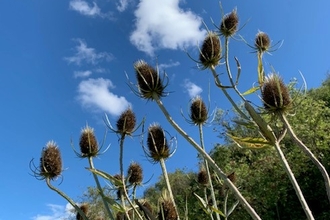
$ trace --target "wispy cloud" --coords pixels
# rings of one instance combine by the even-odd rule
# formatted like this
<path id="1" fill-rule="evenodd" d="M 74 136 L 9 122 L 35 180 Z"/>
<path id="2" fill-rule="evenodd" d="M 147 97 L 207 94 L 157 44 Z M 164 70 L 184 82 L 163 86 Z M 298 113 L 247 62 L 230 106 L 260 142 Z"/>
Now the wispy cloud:
<path id="1" fill-rule="evenodd" d="M 74 71 L 74 77 L 77 78 L 82 78 L 90 76 L 92 73 L 92 71 L 88 70 L 84 71 Z"/>
<path id="2" fill-rule="evenodd" d="M 78 87 L 78 99 L 84 107 L 89 108 L 93 110 L 100 111 L 98 110 L 104 111 L 114 116 L 120 115 L 127 107 L 131 105 L 124 96 L 119 96 L 110 91 L 110 89 L 114 89 L 115 87 L 111 81 L 107 79 L 101 78 L 96 79 L 90 79 L 81 81 Z"/>
<path id="3" fill-rule="evenodd" d="M 188 79 L 185 79 L 183 85 L 184 88 L 187 93 L 189 94 L 190 98 L 194 98 L 195 97 L 201 93 L 203 91 L 201 87 L 197 86 L 196 84 L 192 82 Z"/>
<path id="4" fill-rule="evenodd" d="M 119 0 L 119 3 L 117 5 L 117 10 L 120 12 L 122 12 L 126 10 L 128 6 L 128 4 L 130 0 Z"/>
<path id="5" fill-rule="evenodd" d="M 47 206 L 50 210 L 50 214 L 42 215 L 44 214 L 39 214 L 36 216 L 32 217 L 32 220 L 59 220 L 73 218 L 74 216 L 74 214 L 72 212 L 73 208 L 69 203 L 65 206 L 52 204 L 48 204 Z"/>
<path id="6" fill-rule="evenodd" d="M 130 38 L 131 43 L 137 47 L 140 50 L 152 56 L 156 49 L 168 48 L 169 49 L 176 49 L 192 45 L 196 45 L 198 41 L 202 40 L 206 32 L 200 28 L 202 24 L 202 19 L 189 10 L 184 10 L 179 7 L 179 0 L 168 0 L 164 1 L 146 0 L 141 0 L 134 14 L 136 18 L 135 30 L 131 33 Z"/>
<path id="7" fill-rule="evenodd" d="M 69 4 L 70 8 L 71 9 L 76 11 L 82 14 L 82 15 L 91 16 L 91 17 L 96 16 L 101 16 L 102 18 L 103 14 L 101 12 L 101 11 L 97 4 L 94 1 L 92 7 L 88 2 L 81 0 L 71 0 Z"/>
<path id="8" fill-rule="evenodd" d="M 73 63 L 79 65 L 83 62 L 94 65 L 102 61 L 110 61 L 113 59 L 113 55 L 109 53 L 105 52 L 97 52 L 94 48 L 88 47 L 86 42 L 84 40 L 80 39 L 76 39 L 74 40 L 78 42 L 78 44 L 75 48 L 75 53 L 73 56 L 63 58 L 66 60 L 70 63 Z"/>
<path id="9" fill-rule="evenodd" d="M 181 65 L 180 64 L 180 63 L 179 61 L 175 61 L 175 62 L 172 60 L 170 60 L 169 63 L 163 63 L 158 65 L 158 68 L 162 70 L 164 69 L 173 67 Z"/>

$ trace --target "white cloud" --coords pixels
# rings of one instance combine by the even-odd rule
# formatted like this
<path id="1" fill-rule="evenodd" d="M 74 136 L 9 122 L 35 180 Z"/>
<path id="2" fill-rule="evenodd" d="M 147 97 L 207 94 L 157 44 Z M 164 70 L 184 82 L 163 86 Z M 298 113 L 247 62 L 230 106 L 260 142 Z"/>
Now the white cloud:
<path id="1" fill-rule="evenodd" d="M 96 79 L 91 79 L 85 80 L 80 83 L 78 87 L 78 99 L 84 107 L 90 108 L 93 110 L 99 110 L 104 111 L 112 115 L 117 116 L 121 114 L 127 107 L 131 105 L 126 99 L 125 97 L 119 96 L 109 91 L 109 89 L 115 88 L 112 82 L 107 79 L 100 78 Z"/>
<path id="2" fill-rule="evenodd" d="M 121 12 L 125 11 L 126 10 L 128 6 L 129 0 L 119 0 L 119 4 L 117 4 L 117 10 Z"/>
<path id="3" fill-rule="evenodd" d="M 184 83 L 183 86 L 186 91 L 189 94 L 190 98 L 193 98 L 200 94 L 203 91 L 202 88 L 191 82 L 190 80 L 186 79 L 185 81 L 184 79 Z"/>
<path id="4" fill-rule="evenodd" d="M 75 39 L 75 41 L 77 41 L 79 45 L 78 44 L 75 48 L 76 54 L 70 57 L 66 57 L 65 60 L 66 60 L 70 63 L 74 63 L 78 65 L 79 65 L 84 61 L 87 63 L 95 65 L 101 61 L 105 60 L 106 61 L 110 61 L 113 59 L 113 55 L 109 53 L 105 52 L 96 52 L 95 48 L 88 47 L 86 42 L 84 40 L 80 39 Z"/>
<path id="5" fill-rule="evenodd" d="M 172 60 L 171 59 L 169 63 L 166 63 L 160 64 L 159 63 L 158 68 L 162 70 L 168 68 L 178 66 L 180 65 L 180 62 L 177 61 L 175 62 Z"/>
<path id="6" fill-rule="evenodd" d="M 93 2 L 93 6 L 89 5 L 88 2 L 81 0 L 71 0 L 70 3 L 70 9 L 74 10 L 82 14 L 82 15 L 91 16 L 102 16 L 101 10 L 95 2 Z"/>
<path id="7" fill-rule="evenodd" d="M 73 208 L 69 203 L 65 206 L 52 204 L 49 204 L 46 206 L 50 209 L 51 213 L 45 215 L 39 214 L 36 216 L 32 217 L 32 220 L 60 220 L 67 219 L 70 217 L 74 217 L 74 213 L 72 212 Z"/>
<path id="8" fill-rule="evenodd" d="M 130 39 L 131 43 L 137 47 L 140 50 L 152 56 L 156 49 L 168 48 L 169 49 L 176 49 L 192 45 L 196 45 L 198 41 L 202 41 L 205 35 L 205 31 L 200 29 L 203 20 L 192 12 L 187 10 L 185 11 L 179 7 L 180 0 L 168 0 L 164 1 L 146 0 L 141 0 L 135 12 L 136 20 L 136 29 L 131 34 Z"/>
<path id="9" fill-rule="evenodd" d="M 84 71 L 74 71 L 74 77 L 76 78 L 81 77 L 82 78 L 90 76 L 92 73 L 92 71 L 88 70 Z"/>

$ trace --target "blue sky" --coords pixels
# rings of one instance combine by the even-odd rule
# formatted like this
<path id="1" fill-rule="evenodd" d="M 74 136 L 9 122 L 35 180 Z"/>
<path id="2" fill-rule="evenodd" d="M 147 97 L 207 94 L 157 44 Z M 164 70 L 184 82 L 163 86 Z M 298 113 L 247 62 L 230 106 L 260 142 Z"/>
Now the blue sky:
<path id="1" fill-rule="evenodd" d="M 186 123 L 180 114 L 181 109 L 187 114 L 188 104 L 192 97 L 199 94 L 207 101 L 210 83 L 211 99 L 210 108 L 220 107 L 226 109 L 230 108 L 220 91 L 214 88 L 211 73 L 197 69 L 195 63 L 182 51 L 185 47 L 193 57 L 198 57 L 198 45 L 203 39 L 206 33 L 202 21 L 206 23 L 209 28 L 213 29 L 211 18 L 219 25 L 221 14 L 218 1 L 213 0 L 201 1 L 105 0 L 72 0 L 66 1 L 44 0 L 26 0 L 0 1 L 0 99 L 2 103 L 0 131 L 2 140 L 0 148 L 2 153 L 3 175 L 0 182 L 1 205 L 0 220 L 14 219 L 57 220 L 66 215 L 67 203 L 53 192 L 48 189 L 43 181 L 38 181 L 29 175 L 29 162 L 33 157 L 38 162 L 42 148 L 48 141 L 53 140 L 60 146 L 65 170 L 62 184 L 53 183 L 76 200 L 84 191 L 87 186 L 94 185 L 91 175 L 85 169 L 87 162 L 76 157 L 70 146 L 71 138 L 77 148 L 81 129 L 87 123 L 94 128 L 100 142 L 106 129 L 102 119 L 105 112 L 114 125 L 119 114 L 128 106 L 132 106 L 139 122 L 146 116 L 146 126 L 157 121 L 173 136 L 177 137 L 178 142 L 177 151 L 167 162 L 169 172 L 178 168 L 197 170 L 196 152 L 171 129 L 155 104 L 136 97 L 127 85 L 126 73 L 135 83 L 133 63 L 142 58 L 152 65 L 159 64 L 160 69 L 167 72 L 170 84 L 167 89 L 171 94 L 162 100 L 176 121 L 194 137 L 198 137 L 196 128 Z M 251 45 L 258 30 L 268 33 L 274 43 L 284 40 L 281 48 L 271 54 L 265 56 L 265 70 L 270 73 L 272 65 L 283 77 L 286 83 L 295 77 L 301 82 L 299 71 L 303 73 L 309 88 L 319 86 L 330 68 L 329 50 L 330 28 L 329 2 L 325 0 L 315 1 L 300 1 L 296 0 L 266 1 L 259 0 L 243 1 L 222 1 L 224 14 L 237 7 L 241 27 L 246 24 L 239 32 Z M 245 92 L 256 80 L 256 55 L 251 53 L 251 49 L 241 41 L 231 40 L 230 57 L 237 56 L 242 66 L 242 74 L 239 89 Z M 125 168 L 132 161 L 140 162 L 145 171 L 145 180 L 154 175 L 151 182 L 155 182 L 160 174 L 160 166 L 151 164 L 145 158 L 138 136 L 127 140 L 125 147 Z M 118 150 L 118 137 L 108 132 L 105 145 L 111 144 L 110 149 L 94 162 L 97 167 L 113 174 L 119 173 Z M 205 131 L 207 149 L 211 149 L 213 144 L 220 141 L 212 130 L 213 126 L 206 126 Z M 224 73 L 224 66 L 219 66 L 218 73 Z"/>

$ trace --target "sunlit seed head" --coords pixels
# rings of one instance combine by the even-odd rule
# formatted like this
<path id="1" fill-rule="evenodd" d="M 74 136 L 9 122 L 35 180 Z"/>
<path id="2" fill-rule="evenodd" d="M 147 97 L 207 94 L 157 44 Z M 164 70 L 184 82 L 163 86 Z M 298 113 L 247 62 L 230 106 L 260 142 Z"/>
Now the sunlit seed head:
<path id="1" fill-rule="evenodd" d="M 136 118 L 134 113 L 130 108 L 126 110 L 120 115 L 120 116 L 116 123 L 118 132 L 122 134 L 128 134 L 128 135 L 132 133 L 134 129 L 136 122 Z"/>
<path id="2" fill-rule="evenodd" d="M 84 127 L 86 128 L 83 128 L 81 133 L 79 145 L 80 145 L 81 155 L 83 157 L 93 157 L 97 155 L 98 151 L 98 144 L 94 133 L 94 129 L 88 126 Z"/>
<path id="3" fill-rule="evenodd" d="M 142 183 L 143 177 L 143 171 L 141 165 L 135 162 L 132 162 L 128 168 L 128 182 L 131 184 L 136 185 L 140 185 Z"/>
<path id="4" fill-rule="evenodd" d="M 62 170 L 62 163 L 61 154 L 59 149 L 57 145 L 54 141 L 51 141 L 46 144 L 46 146 L 42 151 L 40 161 L 40 175 L 44 177 L 45 178 L 53 179 L 57 177 L 61 174 Z"/>
<path id="5" fill-rule="evenodd" d="M 209 181 L 207 173 L 204 169 L 202 169 L 198 172 L 197 176 L 197 180 L 199 184 L 203 186 L 207 186 Z"/>
<path id="6" fill-rule="evenodd" d="M 202 45 L 199 57 L 199 59 L 204 68 L 214 67 L 218 65 L 219 65 L 221 57 L 221 45 L 220 40 L 216 33 L 212 32 L 209 32 L 205 38 Z"/>
<path id="7" fill-rule="evenodd" d="M 237 30 L 238 26 L 239 20 L 236 9 L 234 9 L 231 13 L 227 14 L 224 16 L 222 22 L 221 20 L 220 29 L 221 35 L 226 36 L 224 37 L 229 37 L 235 34 Z"/>
<path id="8" fill-rule="evenodd" d="M 205 104 L 201 98 L 201 97 L 197 96 L 192 102 L 190 106 L 190 115 L 189 115 L 192 122 L 197 125 L 200 125 L 205 123 L 208 117 L 208 112 Z"/>
<path id="9" fill-rule="evenodd" d="M 170 150 L 163 130 L 160 125 L 156 124 L 155 125 L 151 125 L 148 129 L 148 133 L 147 144 L 149 152 L 150 157 L 156 162 L 160 161 L 162 159 L 167 159 L 170 155 Z"/>
<path id="10" fill-rule="evenodd" d="M 158 214 L 158 219 L 161 220 L 177 220 L 177 216 L 178 217 L 173 203 L 169 200 L 165 200 L 161 203 L 161 206 L 160 210 Z"/>
<path id="11" fill-rule="evenodd" d="M 258 32 L 257 36 L 256 34 L 255 42 L 255 46 L 257 50 L 259 53 L 263 53 L 269 50 L 271 42 L 269 37 L 266 33 L 262 32 Z"/>
<path id="12" fill-rule="evenodd" d="M 136 76 L 140 93 L 143 98 L 152 100 L 156 97 L 159 98 L 163 96 L 164 96 L 164 91 L 165 87 L 163 84 L 163 80 L 161 79 L 159 74 L 156 69 L 152 67 L 144 61 L 143 60 L 139 60 L 134 64 L 134 68 L 136 72 Z"/>
<path id="13" fill-rule="evenodd" d="M 86 216 L 87 216 L 89 208 L 88 204 L 82 204 L 80 207 L 80 208 Z M 76 215 L 76 220 L 83 220 L 84 219 L 80 214 L 78 211 Z"/>

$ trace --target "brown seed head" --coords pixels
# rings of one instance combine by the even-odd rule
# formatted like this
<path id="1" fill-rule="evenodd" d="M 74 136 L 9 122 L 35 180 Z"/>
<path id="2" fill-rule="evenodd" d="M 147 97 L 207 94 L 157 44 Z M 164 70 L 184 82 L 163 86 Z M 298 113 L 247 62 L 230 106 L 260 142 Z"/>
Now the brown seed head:
<path id="1" fill-rule="evenodd" d="M 141 184 L 141 183 L 143 179 L 143 172 L 142 168 L 139 163 L 133 162 L 132 162 L 128 168 L 128 178 L 129 176 L 128 182 L 131 184 L 137 185 Z"/>
<path id="2" fill-rule="evenodd" d="M 93 157 L 97 155 L 98 151 L 98 144 L 94 133 L 94 129 L 88 126 L 86 126 L 86 127 L 82 129 L 79 145 L 80 145 L 81 155 L 83 157 Z"/>
<path id="3" fill-rule="evenodd" d="M 220 27 L 220 31 L 222 35 L 226 37 L 230 37 L 230 36 L 234 35 L 237 30 L 239 20 L 236 9 L 234 9 L 231 13 L 227 14 L 226 14 L 221 22 Z"/>
<path id="4" fill-rule="evenodd" d="M 203 169 L 202 169 L 198 172 L 197 179 L 198 183 L 205 187 L 205 185 L 206 187 L 209 181 L 207 174 L 207 172 Z"/>
<path id="5" fill-rule="evenodd" d="M 116 126 L 117 124 L 117 129 L 119 133 L 124 134 L 131 134 L 131 133 L 134 129 L 136 122 L 136 118 L 134 112 L 129 108 L 121 114 L 118 120 Z"/>
<path id="6" fill-rule="evenodd" d="M 208 117 L 208 112 L 206 107 L 205 104 L 201 98 L 201 97 L 197 96 L 192 102 L 190 108 L 190 118 L 193 123 L 197 125 L 200 125 L 205 123 Z"/>
<path id="7" fill-rule="evenodd" d="M 158 219 L 161 220 L 177 220 L 177 216 L 178 217 L 174 206 L 172 202 L 168 200 L 166 200 L 161 203 L 161 208 L 158 214 Z"/>
<path id="8" fill-rule="evenodd" d="M 263 85 L 261 90 L 262 98 L 264 103 L 264 107 L 267 111 L 274 112 L 284 112 L 289 106 L 290 108 L 291 100 L 287 86 L 284 83 L 281 77 L 277 74 L 271 74 L 270 76 L 266 77 L 266 78 Z"/>
<path id="9" fill-rule="evenodd" d="M 58 147 L 55 142 L 51 141 L 46 144 L 46 146 L 42 151 L 42 152 L 40 160 L 40 175 L 44 177 L 44 178 L 48 178 L 53 179 L 57 177 L 61 174 L 62 170 L 62 165 L 61 154 Z"/>
<path id="10" fill-rule="evenodd" d="M 213 66 L 213 67 L 217 66 L 220 62 L 221 56 L 221 44 L 219 38 L 216 33 L 210 31 L 204 40 L 200 53 L 199 58 L 199 59 L 201 63 L 205 69 Z"/>
<path id="11" fill-rule="evenodd" d="M 157 98 L 164 96 L 164 91 L 165 87 L 163 84 L 163 80 L 161 79 L 157 70 L 152 67 L 144 61 L 143 60 L 139 60 L 134 64 L 134 68 L 136 72 L 136 76 L 140 93 L 143 98 L 153 100 L 155 95 Z"/>
<path id="12" fill-rule="evenodd" d="M 228 175 L 227 176 L 227 177 L 234 185 L 236 182 L 236 176 L 235 172 L 233 172 Z"/>
<path id="13" fill-rule="evenodd" d="M 260 32 L 256 35 L 255 42 L 255 46 L 258 52 L 261 53 L 268 51 L 269 48 L 271 43 L 269 36 L 265 33 L 264 32 Z"/>
<path id="14" fill-rule="evenodd" d="M 153 125 L 151 125 L 148 130 L 147 147 L 148 145 L 149 154 L 152 159 L 157 162 L 161 159 L 167 159 L 170 155 L 170 150 L 163 129 L 157 124 Z"/>
<path id="15" fill-rule="evenodd" d="M 80 207 L 80 208 L 87 217 L 89 207 L 88 204 L 82 204 Z M 83 220 L 83 218 L 78 211 L 76 215 L 76 220 Z"/>

